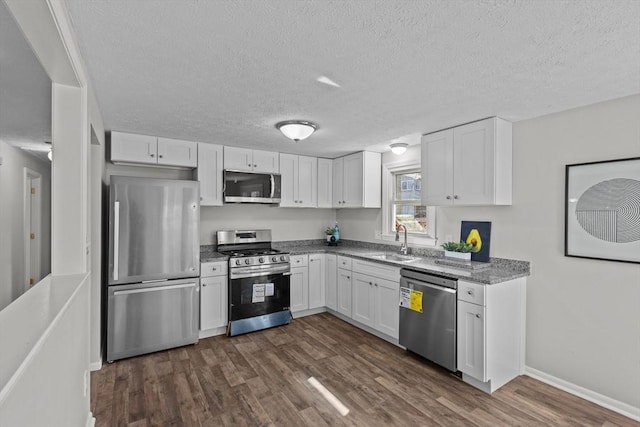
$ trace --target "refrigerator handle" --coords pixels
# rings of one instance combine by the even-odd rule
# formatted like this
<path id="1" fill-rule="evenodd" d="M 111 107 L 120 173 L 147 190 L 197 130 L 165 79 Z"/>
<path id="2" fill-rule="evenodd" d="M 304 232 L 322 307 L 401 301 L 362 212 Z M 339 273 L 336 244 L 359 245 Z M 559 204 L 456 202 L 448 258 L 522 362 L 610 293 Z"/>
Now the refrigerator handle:
<path id="1" fill-rule="evenodd" d="M 113 248 L 113 280 L 116 281 L 119 279 L 119 229 L 120 223 L 119 201 L 114 201 L 114 225 Z"/>

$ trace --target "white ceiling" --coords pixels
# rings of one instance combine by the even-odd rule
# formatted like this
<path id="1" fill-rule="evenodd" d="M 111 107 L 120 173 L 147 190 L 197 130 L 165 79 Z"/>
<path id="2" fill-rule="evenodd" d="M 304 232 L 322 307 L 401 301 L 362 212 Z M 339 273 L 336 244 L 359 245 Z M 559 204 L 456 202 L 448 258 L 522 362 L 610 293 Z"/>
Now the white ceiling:
<path id="1" fill-rule="evenodd" d="M 4 3 L 0 0 L 0 140 L 13 145 L 22 147 L 45 161 L 50 146 L 43 141 L 51 141 L 51 82 Z"/>
<path id="2" fill-rule="evenodd" d="M 312 1 L 116 0 L 104 1 L 66 0 L 107 129 L 279 151 L 332 157 L 363 149 L 386 150 L 390 141 L 401 136 L 420 134 L 494 115 L 516 121 L 640 92 L 640 1 L 595 1 L 528 0 Z M 278 121 L 297 118 L 317 122 L 321 128 L 307 140 L 297 143 L 285 139 L 273 126 Z M 342 86 L 338 89 L 315 81 L 325 75 Z"/>

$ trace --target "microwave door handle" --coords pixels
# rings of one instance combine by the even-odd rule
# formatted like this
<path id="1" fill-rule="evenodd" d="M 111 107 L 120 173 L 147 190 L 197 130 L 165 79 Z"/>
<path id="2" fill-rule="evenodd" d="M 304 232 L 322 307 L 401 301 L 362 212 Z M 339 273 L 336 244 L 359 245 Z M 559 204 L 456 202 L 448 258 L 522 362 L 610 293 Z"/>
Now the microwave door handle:
<path id="1" fill-rule="evenodd" d="M 274 198 L 275 188 L 275 182 L 274 175 L 272 174 L 270 174 L 271 187 L 270 198 L 272 199 Z"/>

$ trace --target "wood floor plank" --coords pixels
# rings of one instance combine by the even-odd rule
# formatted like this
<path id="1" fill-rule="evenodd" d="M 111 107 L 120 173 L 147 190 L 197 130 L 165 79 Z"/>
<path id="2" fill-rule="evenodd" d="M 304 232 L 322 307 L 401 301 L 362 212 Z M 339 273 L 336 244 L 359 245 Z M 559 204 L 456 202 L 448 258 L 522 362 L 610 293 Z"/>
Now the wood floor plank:
<path id="1" fill-rule="evenodd" d="M 293 320 L 289 325 L 234 337 L 219 336 L 201 340 L 198 344 L 123 360 L 107 365 L 91 375 L 91 407 L 97 427 L 110 426 L 342 426 L 588 426 L 616 427 L 639 426 L 635 421 L 528 377 L 517 378 L 491 395 L 485 394 L 454 377 L 444 369 L 326 313 Z M 343 417 L 307 380 L 313 376 L 350 410 Z"/>

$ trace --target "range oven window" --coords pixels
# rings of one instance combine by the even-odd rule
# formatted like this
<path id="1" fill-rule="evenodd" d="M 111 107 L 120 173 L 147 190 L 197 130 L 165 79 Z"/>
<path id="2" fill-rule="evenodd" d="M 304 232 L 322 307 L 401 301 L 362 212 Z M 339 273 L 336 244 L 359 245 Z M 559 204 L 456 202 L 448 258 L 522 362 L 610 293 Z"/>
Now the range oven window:
<path id="1" fill-rule="evenodd" d="M 279 273 L 252 277 L 230 279 L 229 284 L 230 305 L 229 310 L 231 321 L 254 317 L 289 309 L 290 303 L 290 276 Z"/>

